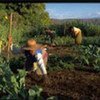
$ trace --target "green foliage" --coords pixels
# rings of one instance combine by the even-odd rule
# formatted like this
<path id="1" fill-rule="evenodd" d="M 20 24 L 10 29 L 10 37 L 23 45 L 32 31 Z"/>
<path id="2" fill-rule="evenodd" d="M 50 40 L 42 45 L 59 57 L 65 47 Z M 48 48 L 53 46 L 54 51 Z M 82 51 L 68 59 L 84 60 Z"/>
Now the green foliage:
<path id="1" fill-rule="evenodd" d="M 0 89 L 1 91 L 0 92 L 3 93 L 8 94 L 4 96 L 0 99 L 8 98 L 11 99 L 9 98 L 18 99 L 19 98 L 18 95 L 20 94 L 21 96 L 21 92 L 24 88 L 25 90 L 25 79 L 26 71 L 22 70 L 20 70 L 18 75 L 14 75 L 11 71 L 9 67 L 9 62 L 8 64 L 5 60 L 3 63 L 3 59 L 6 59 L 4 58 L 2 59 L 1 57 L 2 63 L 0 63 L 0 67 L 3 73 L 0 75 L 1 81 L 0 79 L 0 84 L 1 88 Z"/>
<path id="2" fill-rule="evenodd" d="M 69 45 L 73 43 L 74 41 L 72 38 L 68 37 L 56 37 L 54 41 L 55 44 L 58 45 Z"/>
<path id="3" fill-rule="evenodd" d="M 61 36 L 65 35 L 64 34 L 64 24 L 52 24 L 51 23 L 50 28 L 56 31 L 56 35 Z"/>
<path id="4" fill-rule="evenodd" d="M 68 57 L 64 56 L 66 57 L 61 57 L 57 55 L 54 55 L 49 57 L 48 66 L 48 70 L 51 71 L 56 70 L 69 69 L 73 69 L 74 68 L 74 64 L 71 62 L 74 60 L 73 57 L 69 56 Z"/>
<path id="5" fill-rule="evenodd" d="M 11 70 L 10 69 L 9 62 L 6 61 L 8 60 L 4 57 L 0 57 L 0 93 L 4 94 L 2 96 L 1 98 L 0 96 L 0 99 L 11 99 L 18 100 L 27 99 L 32 100 L 33 98 L 37 98 L 34 100 L 40 100 L 40 98 L 42 98 L 40 94 L 41 94 L 42 90 L 43 89 L 37 86 L 33 86 L 31 89 L 27 90 L 25 86 L 25 77 L 27 73 L 25 70 L 18 70 L 18 74 L 13 74 Z"/>
<path id="6" fill-rule="evenodd" d="M 33 88 L 28 91 L 29 95 L 29 100 L 42 100 L 43 99 L 40 94 L 42 94 L 40 93 L 44 90 L 38 86 L 34 86 L 36 87 L 31 87 Z"/>
<path id="7" fill-rule="evenodd" d="M 95 45 L 100 46 L 100 38 L 96 36 L 94 37 L 84 37 L 83 40 L 82 44 L 84 45 L 88 45 L 86 46 L 91 45 Z"/>
<path id="8" fill-rule="evenodd" d="M 100 48 L 95 45 L 91 45 L 87 46 L 81 46 L 79 49 L 80 54 L 78 55 L 80 56 L 76 57 L 76 59 L 80 64 L 84 66 L 84 65 L 88 65 L 92 67 L 94 67 L 94 69 L 100 70 Z"/>
<path id="9" fill-rule="evenodd" d="M 54 40 L 54 42 L 57 46 L 62 45 L 69 45 L 74 43 L 74 39 L 73 39 L 69 37 L 62 37 L 56 36 Z M 45 36 L 43 35 L 40 36 L 40 35 L 37 36 L 36 36 L 32 39 L 36 39 L 35 40 L 39 42 L 37 43 L 46 43 L 44 42 L 49 43 L 50 43 L 48 38 L 48 40 L 45 40 Z"/>
<path id="10" fill-rule="evenodd" d="M 64 45 L 69 46 L 73 44 L 74 44 L 74 39 L 68 36 L 64 37 L 66 36 L 59 37 L 61 36 L 56 36 L 54 40 L 54 43 L 58 46 Z M 96 36 L 94 37 L 83 37 L 82 45 L 86 46 L 91 45 L 95 45 L 100 46 L 100 38 Z M 34 38 L 37 42 L 38 40 L 38 43 L 45 43 L 46 41 L 45 40 L 45 36 L 43 35 L 37 35 L 39 36 L 35 36 Z M 48 43 L 50 42 L 48 41 L 47 41 Z"/>
<path id="11" fill-rule="evenodd" d="M 40 34 L 40 33 L 44 27 L 49 25 L 50 23 L 49 15 L 48 14 L 45 10 L 45 5 L 43 2 L 42 4 L 38 3 L 37 4 L 31 3 L 12 3 L 6 4 L 7 3 L 3 4 L 0 4 L 0 22 L 1 20 L 0 27 L 1 27 L 0 30 L 0 36 L 4 42 L 7 42 L 7 37 L 9 33 L 9 25 L 10 21 L 9 19 L 11 11 L 13 14 L 12 25 L 13 23 L 12 28 L 12 30 L 13 42 L 18 43 L 23 41 L 27 39 L 27 38 L 34 37 L 34 35 L 39 34 Z M 8 19 L 4 18 L 7 17 Z"/>

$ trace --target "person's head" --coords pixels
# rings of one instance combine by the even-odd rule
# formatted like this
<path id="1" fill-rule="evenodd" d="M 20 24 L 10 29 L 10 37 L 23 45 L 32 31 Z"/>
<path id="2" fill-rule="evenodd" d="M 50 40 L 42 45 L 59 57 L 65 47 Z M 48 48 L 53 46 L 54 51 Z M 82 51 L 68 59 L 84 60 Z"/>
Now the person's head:
<path id="1" fill-rule="evenodd" d="M 34 54 L 35 50 L 36 50 L 37 44 L 35 40 L 33 39 L 29 39 L 26 44 L 26 47 L 22 48 L 25 50 L 30 52 L 28 53 Z"/>
<path id="2" fill-rule="evenodd" d="M 73 26 L 70 26 L 68 29 L 69 32 L 72 32 L 73 30 Z"/>

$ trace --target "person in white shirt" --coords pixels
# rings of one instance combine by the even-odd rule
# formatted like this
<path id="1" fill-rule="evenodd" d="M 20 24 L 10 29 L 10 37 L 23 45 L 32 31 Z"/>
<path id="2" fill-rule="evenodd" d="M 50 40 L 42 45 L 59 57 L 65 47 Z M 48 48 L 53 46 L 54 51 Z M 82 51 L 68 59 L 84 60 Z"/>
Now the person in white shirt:
<path id="1" fill-rule="evenodd" d="M 25 57 L 26 56 L 25 68 L 27 71 L 34 70 L 32 71 L 36 72 L 37 75 L 39 75 L 43 76 L 45 80 L 48 79 L 46 67 L 48 59 L 48 54 L 46 50 L 46 47 L 39 44 L 37 44 L 37 42 L 33 39 L 29 39 L 26 44 L 25 46 L 19 48 L 15 46 L 12 42 L 12 38 L 10 35 L 8 38 L 8 42 L 10 46 L 10 48 L 13 54 L 17 54 L 24 53 Z"/>

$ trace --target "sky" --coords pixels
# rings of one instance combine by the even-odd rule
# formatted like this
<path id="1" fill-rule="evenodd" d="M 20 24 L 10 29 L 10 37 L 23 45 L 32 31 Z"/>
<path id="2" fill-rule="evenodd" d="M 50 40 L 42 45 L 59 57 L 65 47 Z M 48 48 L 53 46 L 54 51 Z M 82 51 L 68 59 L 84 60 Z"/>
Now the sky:
<path id="1" fill-rule="evenodd" d="M 79 18 L 95 18 L 99 17 L 100 19 L 100 3 L 46 3 L 46 10 L 49 14 L 50 18 L 62 19 L 66 19 Z"/>

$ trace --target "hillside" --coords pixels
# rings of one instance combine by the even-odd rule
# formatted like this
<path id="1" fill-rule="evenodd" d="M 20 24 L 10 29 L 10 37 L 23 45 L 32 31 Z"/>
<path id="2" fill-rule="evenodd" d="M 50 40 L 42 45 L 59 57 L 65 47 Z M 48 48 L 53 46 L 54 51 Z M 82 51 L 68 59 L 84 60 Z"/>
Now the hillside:
<path id="1" fill-rule="evenodd" d="M 67 21 L 71 21 L 76 20 L 82 21 L 95 24 L 96 25 L 100 25 L 100 18 L 93 18 L 89 19 L 51 19 L 53 24 L 61 24 Z"/>

